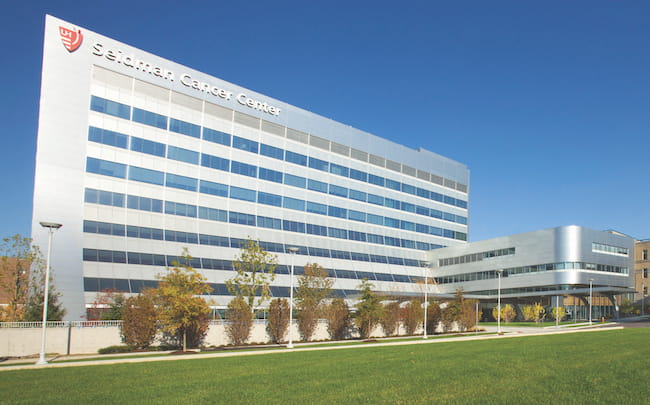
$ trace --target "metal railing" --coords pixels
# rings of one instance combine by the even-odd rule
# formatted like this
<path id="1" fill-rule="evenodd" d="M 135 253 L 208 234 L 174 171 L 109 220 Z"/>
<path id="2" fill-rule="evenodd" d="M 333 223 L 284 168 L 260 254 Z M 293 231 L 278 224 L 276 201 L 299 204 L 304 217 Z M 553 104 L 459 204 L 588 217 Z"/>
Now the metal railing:
<path id="1" fill-rule="evenodd" d="M 70 327 L 79 328 L 116 327 L 122 324 L 122 320 L 110 320 L 108 321 L 49 321 L 46 323 L 46 327 L 51 328 L 66 328 Z M 0 328 L 42 328 L 42 321 L 35 321 L 33 322 L 0 322 Z"/>

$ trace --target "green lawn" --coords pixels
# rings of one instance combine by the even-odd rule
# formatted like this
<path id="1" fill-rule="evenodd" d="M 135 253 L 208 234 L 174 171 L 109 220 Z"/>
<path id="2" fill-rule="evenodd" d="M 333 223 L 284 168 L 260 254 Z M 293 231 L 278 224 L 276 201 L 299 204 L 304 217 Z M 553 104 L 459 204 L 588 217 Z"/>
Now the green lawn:
<path id="1" fill-rule="evenodd" d="M 0 403 L 108 403 L 216 403 L 241 404 L 257 403 L 300 404 L 325 403 L 492 403 L 496 404 L 593 403 L 647 403 L 650 393 L 648 364 L 650 329 L 628 329 L 622 330 L 477 341 L 386 347 L 363 347 L 313 352 L 303 351 L 252 356 L 161 362 L 14 371 L 0 371 Z"/>

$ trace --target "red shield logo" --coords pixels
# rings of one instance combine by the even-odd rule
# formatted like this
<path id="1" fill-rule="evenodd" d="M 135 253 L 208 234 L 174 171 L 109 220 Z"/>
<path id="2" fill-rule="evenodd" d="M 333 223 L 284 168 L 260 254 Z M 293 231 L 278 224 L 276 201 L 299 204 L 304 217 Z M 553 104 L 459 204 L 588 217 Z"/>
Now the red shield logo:
<path id="1" fill-rule="evenodd" d="M 73 52 L 78 49 L 81 44 L 83 39 L 83 34 L 82 36 L 81 30 L 75 31 L 59 26 L 59 33 L 64 46 L 69 52 Z"/>

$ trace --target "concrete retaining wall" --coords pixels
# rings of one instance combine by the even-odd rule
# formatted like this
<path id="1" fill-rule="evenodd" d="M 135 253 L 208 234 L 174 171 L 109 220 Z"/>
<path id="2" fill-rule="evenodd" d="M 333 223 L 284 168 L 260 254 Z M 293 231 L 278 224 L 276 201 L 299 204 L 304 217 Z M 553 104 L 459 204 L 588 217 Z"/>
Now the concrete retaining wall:
<path id="1" fill-rule="evenodd" d="M 92 354 L 97 353 L 98 349 L 114 345 L 122 345 L 119 326 L 66 326 L 62 327 L 48 327 L 46 335 L 46 354 Z M 8 356 L 13 357 L 36 355 L 40 352 L 41 338 L 41 328 L 32 327 L 30 328 L 0 328 L 0 357 Z M 225 324 L 219 320 L 211 323 L 204 342 L 205 346 L 221 346 L 231 343 L 225 332 Z M 270 339 L 266 331 L 266 321 L 255 321 L 248 343 L 268 343 Z M 321 319 L 311 340 L 318 341 L 328 340 L 327 323 Z M 293 325 L 293 342 L 300 340 L 300 337 L 296 321 Z M 384 337 L 383 332 L 380 326 L 372 332 L 372 337 Z M 404 330 L 400 328 L 399 332 L 404 334 Z M 357 332 L 351 337 L 358 337 Z"/>

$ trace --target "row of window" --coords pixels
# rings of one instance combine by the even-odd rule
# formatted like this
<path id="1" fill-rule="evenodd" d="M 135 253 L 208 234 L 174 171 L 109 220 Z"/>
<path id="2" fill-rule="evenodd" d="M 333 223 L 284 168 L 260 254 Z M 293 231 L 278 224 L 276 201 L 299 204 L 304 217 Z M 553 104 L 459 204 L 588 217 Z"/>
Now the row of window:
<path id="1" fill-rule="evenodd" d="M 398 191 L 442 202 L 462 208 L 467 208 L 467 201 L 452 197 L 372 174 L 286 150 L 204 127 L 158 114 L 133 107 L 133 113 L 130 119 L 131 107 L 123 104 L 95 96 L 91 96 L 91 110 L 107 114 L 162 129 L 220 144 L 303 166 L 387 188 Z"/>
<path id="2" fill-rule="evenodd" d="M 459 264 L 470 263 L 480 261 L 491 258 L 496 257 L 511 255 L 515 254 L 515 247 L 509 247 L 511 248 L 499 249 L 475 253 L 461 256 L 446 258 L 439 259 L 439 267 Z"/>
<path id="3" fill-rule="evenodd" d="M 84 232 L 116 236 L 124 236 L 143 239 L 172 241 L 181 243 L 228 247 L 240 249 L 246 241 L 242 239 L 221 236 L 143 227 L 85 220 L 83 226 Z M 265 241 L 259 241 L 260 246 L 268 252 L 283 253 L 290 247 L 298 249 L 297 254 L 318 257 L 324 257 L 369 262 L 416 267 L 422 267 L 422 262 L 417 260 L 397 257 L 370 254 L 298 245 L 285 245 L 281 243 Z"/>
<path id="4" fill-rule="evenodd" d="M 222 158 L 177 147 L 126 135 L 90 126 L 88 140 L 126 149 L 129 143 L 132 150 L 161 157 L 229 172 L 268 181 L 311 190 L 354 200 L 404 211 L 466 225 L 467 217 L 377 195 L 282 172 Z M 196 191 L 198 180 L 190 178 L 168 174 L 177 177 L 172 182 L 180 188 Z M 155 175 L 141 168 L 135 168 L 133 176 L 140 176 L 158 184 L 163 181 L 163 173 L 159 172 Z M 106 172 L 115 171 L 116 175 L 124 171 L 106 163 Z M 216 187 L 213 193 L 221 195 L 222 191 Z M 101 170 L 94 161 L 92 168 L 96 170 Z M 227 194 L 227 186 L 219 185 L 226 188 Z"/>
<path id="5" fill-rule="evenodd" d="M 84 277 L 84 291 L 89 292 L 115 291 L 120 292 L 138 294 L 144 289 L 149 288 L 157 288 L 159 283 L 157 280 L 116 279 L 108 278 L 102 278 Z M 359 290 L 337 289 L 332 289 L 332 297 L 337 298 L 353 298 L 359 295 Z M 277 298 L 288 298 L 290 295 L 289 287 L 275 286 L 271 286 L 270 289 L 272 297 Z M 228 296 L 230 295 L 225 284 L 208 283 L 212 289 L 209 295 L 220 296 Z"/>
<path id="6" fill-rule="evenodd" d="M 586 270 L 613 273 L 622 274 L 628 274 L 628 267 L 580 262 L 560 262 L 558 263 L 551 263 L 536 265 L 508 268 L 503 270 L 503 277 L 514 276 L 522 274 L 535 273 L 559 270 Z M 489 279 L 493 279 L 498 277 L 496 270 L 483 271 L 459 274 L 442 277 L 436 279 L 439 284 L 443 284 L 464 282 Z"/>
<path id="7" fill-rule="evenodd" d="M 434 249 L 445 247 L 440 245 L 388 236 L 355 231 L 269 217 L 260 216 L 205 207 L 198 206 L 129 195 L 125 198 L 124 194 L 86 188 L 84 202 L 125 208 L 125 200 L 127 208 L 187 217 L 198 218 L 214 221 L 234 223 L 244 225 L 302 233 L 306 233 L 314 235 L 361 241 L 376 244 L 428 251 Z"/>
<path id="8" fill-rule="evenodd" d="M 121 178 L 127 178 L 131 180 L 190 191 L 197 191 L 206 194 L 252 202 L 322 215 L 368 223 L 425 234 L 460 240 L 466 240 L 466 233 L 451 230 L 433 226 L 366 213 L 359 211 L 312 202 L 249 189 L 201 180 L 191 178 L 112 162 L 88 157 L 87 162 L 87 172 Z"/>
<path id="9" fill-rule="evenodd" d="M 217 270 L 227 270 L 234 271 L 232 262 L 227 260 L 206 258 L 198 258 L 194 257 L 188 262 L 184 262 L 183 257 L 137 252 L 130 252 L 107 250 L 83 248 L 83 260 L 87 262 L 96 262 L 126 264 L 149 265 L 153 266 L 170 267 L 176 266 L 180 264 L 186 264 L 196 269 Z M 338 269 L 327 269 L 329 277 L 335 278 L 354 279 L 364 279 L 381 281 L 400 282 L 406 283 L 419 282 L 419 278 L 401 274 L 380 273 Z M 277 274 L 290 274 L 290 267 L 285 265 L 278 265 L 274 272 Z M 296 275 L 304 274 L 304 268 L 301 266 L 295 266 L 294 271 Z"/>
<path id="10" fill-rule="evenodd" d="M 515 294 L 526 294 L 538 292 L 557 291 L 569 291 L 577 287 L 574 285 L 561 284 L 563 285 L 537 286 L 531 287 L 511 288 L 501 289 L 500 292 L 502 295 Z M 471 294 L 482 295 L 488 295 L 497 296 L 499 290 L 495 289 L 491 290 L 471 291 Z"/>
<path id="11" fill-rule="evenodd" d="M 592 251 L 595 252 L 618 255 L 629 256 L 629 251 L 627 248 L 610 245 L 600 243 L 592 242 Z"/>

